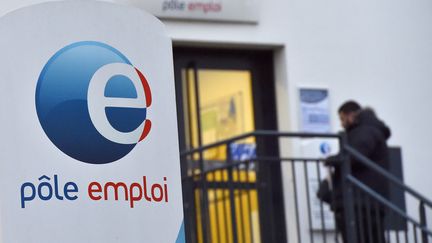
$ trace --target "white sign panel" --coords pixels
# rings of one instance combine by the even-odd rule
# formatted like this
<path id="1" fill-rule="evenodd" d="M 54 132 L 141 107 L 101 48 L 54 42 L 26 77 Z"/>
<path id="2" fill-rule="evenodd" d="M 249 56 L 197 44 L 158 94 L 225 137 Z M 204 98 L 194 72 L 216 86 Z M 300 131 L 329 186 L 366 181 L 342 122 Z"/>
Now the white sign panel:
<path id="1" fill-rule="evenodd" d="M 328 91 L 325 89 L 311 89 L 301 88 L 300 91 L 300 100 L 301 116 L 302 120 L 301 125 L 302 125 L 301 130 L 305 132 L 326 133 L 331 132 L 330 122 L 329 99 Z"/>
<path id="2" fill-rule="evenodd" d="M 197 20 L 220 21 L 227 21 L 246 22 L 257 23 L 259 18 L 259 0 L 144 0 L 115 0 L 118 2 L 129 3 L 146 10 L 158 17 L 169 19 L 186 19 Z"/>
<path id="3" fill-rule="evenodd" d="M 313 88 L 302 88 L 299 90 L 300 94 L 301 126 L 301 130 L 304 132 L 315 133 L 331 133 L 330 114 L 330 110 L 329 93 L 327 89 Z M 309 174 L 308 173 L 310 205 L 311 209 L 312 229 L 321 229 L 323 221 L 326 226 L 326 229 L 335 229 L 334 217 L 333 213 L 330 209 L 329 205 L 323 203 L 323 212 L 321 212 L 321 201 L 317 198 L 316 193 L 318 190 L 320 182 L 320 178 L 318 178 L 318 172 L 315 164 L 308 164 Z M 302 142 L 302 156 L 316 158 L 325 158 L 332 154 L 337 153 L 338 149 L 338 141 L 335 139 L 308 139 Z M 321 164 L 318 169 L 321 176 L 321 180 L 329 178 L 330 171 Z"/>
<path id="4" fill-rule="evenodd" d="M 60 243 L 95 242 L 112 243 L 116 242 L 133 243 L 143 242 L 176 243 L 184 242 L 180 169 L 171 42 L 164 32 L 163 25 L 154 17 L 138 9 L 107 3 L 88 1 L 69 1 L 37 5 L 16 11 L 0 19 L 0 110 L 2 114 L 0 118 L 0 217 L 1 243 Z"/>

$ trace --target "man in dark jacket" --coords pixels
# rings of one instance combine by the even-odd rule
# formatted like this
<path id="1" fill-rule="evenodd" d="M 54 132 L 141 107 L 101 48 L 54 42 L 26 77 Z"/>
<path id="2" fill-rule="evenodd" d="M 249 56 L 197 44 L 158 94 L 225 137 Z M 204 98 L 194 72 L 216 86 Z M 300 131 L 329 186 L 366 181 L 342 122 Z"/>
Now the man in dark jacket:
<path id="1" fill-rule="evenodd" d="M 339 116 L 342 124 L 347 134 L 349 145 L 375 163 L 383 167 L 387 162 L 389 158 L 388 149 L 386 141 L 391 135 L 390 129 L 378 118 L 372 109 L 362 109 L 360 105 L 354 101 L 347 101 L 339 109 Z M 380 209 L 376 210 L 374 199 L 367 199 L 364 194 L 361 198 L 355 198 L 355 204 L 357 231 L 357 237 L 360 242 L 367 242 L 372 243 L 385 242 L 383 221 L 384 215 L 383 210 Z M 351 157 L 351 169 L 352 175 L 376 192 L 385 197 L 387 196 L 387 186 L 381 175 L 364 165 L 359 161 Z M 345 243 L 347 243 L 345 234 L 344 213 L 342 201 L 340 177 L 340 170 L 336 167 L 334 183 L 335 202 L 333 206 L 336 216 L 336 223 L 338 228 L 341 232 Z"/>

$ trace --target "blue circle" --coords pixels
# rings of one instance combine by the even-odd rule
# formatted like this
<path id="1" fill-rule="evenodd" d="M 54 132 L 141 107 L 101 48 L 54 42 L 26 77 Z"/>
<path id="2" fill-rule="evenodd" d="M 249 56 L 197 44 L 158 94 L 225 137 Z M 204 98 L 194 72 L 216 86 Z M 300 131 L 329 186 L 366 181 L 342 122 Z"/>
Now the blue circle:
<path id="1" fill-rule="evenodd" d="M 126 155 L 134 148 L 136 144 L 120 144 L 109 140 L 98 132 L 92 122 L 88 111 L 87 96 L 90 81 L 95 72 L 103 66 L 112 63 L 123 63 L 131 65 L 130 61 L 121 53 L 111 46 L 99 42 L 85 41 L 71 44 L 58 51 L 45 65 L 39 77 L 36 92 L 36 110 L 41 125 L 46 134 L 56 147 L 69 156 L 83 162 L 93 164 L 106 164 L 120 159 Z M 128 112 L 124 110 L 106 109 L 107 118 L 114 128 L 125 131 L 129 131 L 134 129 L 146 119 L 146 110 Z M 136 97 L 136 91 L 130 80 L 123 76 L 119 75 L 108 81 L 104 96 L 123 97 Z"/>
<path id="2" fill-rule="evenodd" d="M 323 155 L 328 155 L 331 151 L 331 147 L 329 143 L 325 142 L 324 142 L 320 144 L 320 150 Z"/>

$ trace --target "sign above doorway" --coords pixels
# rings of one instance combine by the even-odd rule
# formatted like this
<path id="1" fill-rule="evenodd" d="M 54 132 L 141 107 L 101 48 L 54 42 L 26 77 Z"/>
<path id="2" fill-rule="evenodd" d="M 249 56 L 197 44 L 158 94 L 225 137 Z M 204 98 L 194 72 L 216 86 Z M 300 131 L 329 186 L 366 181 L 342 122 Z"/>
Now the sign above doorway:
<path id="1" fill-rule="evenodd" d="M 258 23 L 259 17 L 259 4 L 258 0 L 234 0 L 236 1 L 228 0 L 148 0 L 144 1 L 140 0 L 117 0 L 117 2 L 132 4 L 149 12 L 162 19 L 177 19 L 190 20 L 213 21 L 238 22 L 251 23 Z"/>

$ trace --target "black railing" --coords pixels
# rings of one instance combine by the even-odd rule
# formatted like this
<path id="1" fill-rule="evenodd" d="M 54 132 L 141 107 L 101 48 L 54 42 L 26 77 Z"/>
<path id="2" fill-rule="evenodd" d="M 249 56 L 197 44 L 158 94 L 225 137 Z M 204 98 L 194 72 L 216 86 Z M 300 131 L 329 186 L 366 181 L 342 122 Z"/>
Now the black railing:
<path id="1" fill-rule="evenodd" d="M 405 184 L 399 179 L 363 155 L 347 144 L 345 144 L 344 149 L 350 156 L 377 173 L 390 184 L 400 189 L 408 196 L 410 196 L 413 202 L 418 204 L 419 209 L 417 214 L 410 215 L 385 197 L 377 193 L 363 183 L 352 175 L 344 175 L 347 181 L 353 186 L 353 190 L 365 197 L 367 201 L 372 200 L 366 205 L 377 204 L 383 208 L 386 215 L 394 215 L 396 219 L 398 218 L 403 220 L 406 225 L 404 230 L 393 232 L 393 236 L 387 233 L 387 239 L 392 239 L 398 242 L 417 242 L 428 243 L 432 236 L 432 230 L 427 226 L 426 214 L 432 207 L 431 201 L 412 188 Z M 403 241 L 401 238 L 402 234 Z"/>
<path id="2" fill-rule="evenodd" d="M 272 215 L 279 213 L 286 215 L 288 224 L 286 233 L 290 242 L 342 242 L 342 235 L 348 243 L 427 242 L 432 235 L 427 225 L 427 213 L 432 206 L 431 202 L 388 171 L 367 158 L 348 145 L 344 134 L 327 134 L 293 133 L 270 131 L 256 131 L 180 153 L 183 164 L 187 164 L 187 175 L 183 178 L 186 236 L 188 243 L 259 243 L 284 242 L 273 229 L 277 223 Z M 341 178 L 341 197 L 336 196 L 333 192 L 333 204 L 336 199 L 343 209 L 343 214 L 333 215 L 328 206 L 316 198 L 316 191 L 324 176 L 323 158 L 289 157 L 284 157 L 273 154 L 265 154 L 265 149 L 259 149 L 270 141 L 285 139 L 306 139 L 317 138 L 337 140 L 340 148 L 339 154 L 342 162 L 338 164 Z M 419 214 L 413 216 L 386 196 L 381 195 L 365 184 L 351 173 L 351 161 L 352 157 L 380 175 L 381 179 L 403 191 L 402 195 L 409 195 L 419 203 Z M 278 165 L 284 173 L 284 197 L 269 202 L 267 191 L 271 190 L 271 178 L 266 178 L 267 174 L 261 172 Z M 256 153 L 242 158 L 236 158 L 232 151 L 233 145 L 246 141 L 257 145 Z M 283 213 L 271 211 L 272 203 L 288 205 Z M 400 221 L 404 227 L 395 228 L 389 227 L 390 221 Z M 216 149 L 225 152 L 217 156 L 207 154 Z M 378 236 L 382 231 L 383 237 Z"/>

